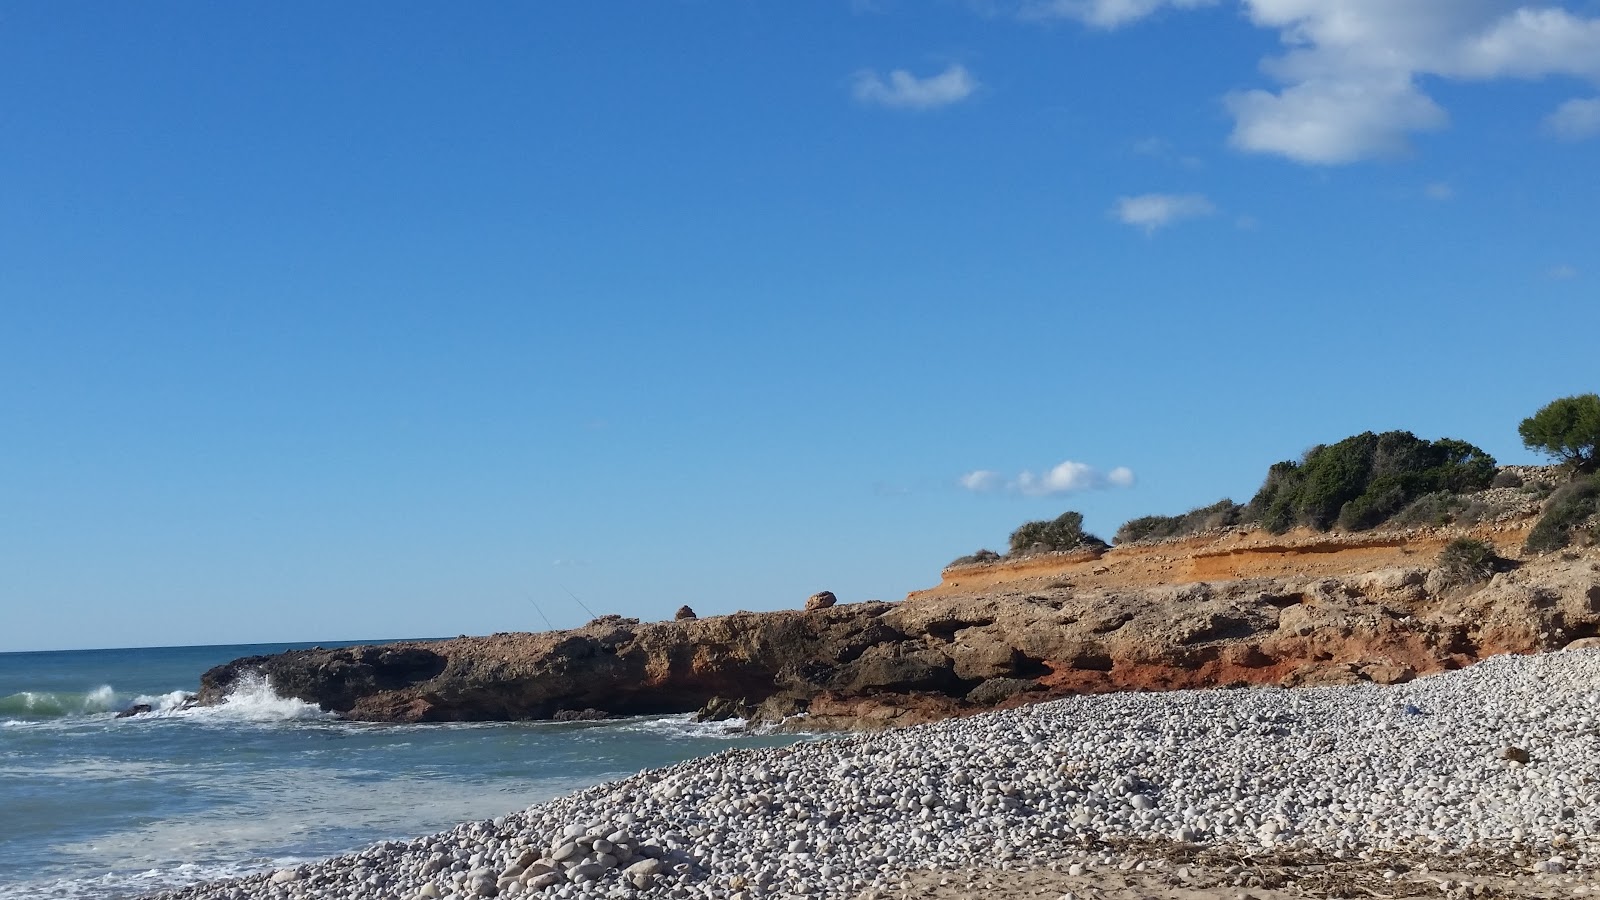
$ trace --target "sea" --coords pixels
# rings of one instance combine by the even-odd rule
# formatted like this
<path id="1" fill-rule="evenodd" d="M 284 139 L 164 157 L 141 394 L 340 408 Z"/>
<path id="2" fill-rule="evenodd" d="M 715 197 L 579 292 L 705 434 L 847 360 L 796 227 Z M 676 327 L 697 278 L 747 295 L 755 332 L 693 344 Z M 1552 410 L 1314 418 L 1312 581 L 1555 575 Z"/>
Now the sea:
<path id="1" fill-rule="evenodd" d="M 205 669 L 239 658 L 313 646 L 309 644 L 249 645 L 0 653 L 0 898 L 109 900 L 290 865 L 352 851 L 378 841 L 422 836 L 464 821 L 493 818 L 594 784 L 734 747 L 777 746 L 795 741 L 793 735 L 751 735 L 734 723 L 698 724 L 682 715 L 577 723 L 371 724 L 344 721 L 312 704 L 280 696 L 262 679 L 244 684 L 220 706 L 184 709 Z M 138 703 L 151 706 L 149 713 L 119 719 L 116 714 Z"/>

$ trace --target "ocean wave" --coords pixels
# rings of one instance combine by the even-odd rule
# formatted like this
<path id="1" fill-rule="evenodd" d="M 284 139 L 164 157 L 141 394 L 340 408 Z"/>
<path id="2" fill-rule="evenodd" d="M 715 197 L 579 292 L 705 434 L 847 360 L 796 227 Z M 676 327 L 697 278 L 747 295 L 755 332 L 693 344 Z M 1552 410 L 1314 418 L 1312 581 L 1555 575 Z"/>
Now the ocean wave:
<path id="1" fill-rule="evenodd" d="M 150 868 L 137 871 L 112 872 L 88 878 L 26 881 L 4 885 L 5 900 L 109 900 L 159 891 L 177 889 L 197 883 L 241 877 L 248 874 L 301 864 L 311 860 L 301 857 L 286 857 L 277 859 L 261 858 L 242 863 L 204 865 L 189 863 Z"/>
<path id="2" fill-rule="evenodd" d="M 163 700 L 175 700 L 175 705 L 153 709 L 132 718 L 180 718 L 231 723 L 268 723 L 310 720 L 327 720 L 336 718 L 335 714 L 324 710 L 316 704 L 277 694 L 266 676 L 251 672 L 241 677 L 221 703 L 213 706 L 194 706 L 188 702 L 193 696 L 180 692 L 164 695 Z"/>
<path id="3" fill-rule="evenodd" d="M 202 707 L 194 705 L 195 693 L 183 689 L 159 694 L 121 695 L 109 684 L 82 693 L 55 691 L 22 691 L 0 698 L 0 727 L 45 727 L 114 719 L 131 722 L 154 720 L 191 719 L 197 722 L 250 723 L 326 720 L 336 717 L 315 704 L 277 694 L 265 676 L 252 674 L 239 679 L 232 692 L 218 705 Z"/>
<path id="4" fill-rule="evenodd" d="M 110 685 L 102 685 L 86 692 L 32 691 L 22 691 L 0 698 L 0 715 L 15 716 L 24 716 L 37 719 L 88 715 L 108 712 L 118 708 L 118 695 Z"/>

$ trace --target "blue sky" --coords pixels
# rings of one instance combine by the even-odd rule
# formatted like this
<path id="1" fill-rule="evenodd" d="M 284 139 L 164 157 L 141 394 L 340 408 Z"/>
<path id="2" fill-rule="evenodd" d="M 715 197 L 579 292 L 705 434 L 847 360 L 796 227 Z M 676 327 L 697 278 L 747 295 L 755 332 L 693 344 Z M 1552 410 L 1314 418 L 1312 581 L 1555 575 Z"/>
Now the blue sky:
<path id="1" fill-rule="evenodd" d="M 0 650 L 436 635 L 531 629 L 584 622 L 581 608 L 661 619 L 686 602 L 703 614 L 796 606 L 815 590 L 887 600 L 932 583 L 950 558 L 1003 542 L 1018 523 L 1076 508 L 1105 537 L 1127 518 L 1253 494 L 1269 463 L 1368 428 L 1467 438 L 1507 462 L 1531 462 L 1515 424 L 1551 398 L 1595 390 L 1600 174 L 1600 3 L 1360 0 L 860 2 L 645 2 L 609 4 L 12 4 L 0 8 L 0 606 Z"/>

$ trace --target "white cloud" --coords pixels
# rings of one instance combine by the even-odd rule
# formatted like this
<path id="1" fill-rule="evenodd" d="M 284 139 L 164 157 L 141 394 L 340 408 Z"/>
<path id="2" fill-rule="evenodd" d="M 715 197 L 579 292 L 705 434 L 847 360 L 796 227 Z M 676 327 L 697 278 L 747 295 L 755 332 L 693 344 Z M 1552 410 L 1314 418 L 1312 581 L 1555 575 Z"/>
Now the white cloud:
<path id="1" fill-rule="evenodd" d="M 1561 264 L 1553 267 L 1547 271 L 1548 277 L 1554 280 L 1570 280 L 1577 277 L 1579 271 L 1574 267 L 1567 264 Z"/>
<path id="2" fill-rule="evenodd" d="M 1242 0 L 1250 19 L 1257 26 L 1278 30 L 1287 52 L 1263 62 L 1263 70 L 1284 85 L 1276 92 L 1256 90 L 1232 93 L 1225 101 L 1236 122 L 1230 143 L 1246 151 L 1281 155 L 1303 163 L 1330 165 L 1405 153 L 1411 134 L 1444 128 L 1449 115 L 1417 86 L 1425 76 L 1480 81 L 1508 77 L 1537 78 L 1555 74 L 1600 79 L 1600 18 L 1583 18 L 1559 8 L 1531 8 L 1512 0 Z"/>
<path id="3" fill-rule="evenodd" d="M 1095 487 L 1103 481 L 1102 477 L 1092 466 L 1072 461 L 1065 461 L 1042 473 L 1036 474 L 1030 471 L 1021 472 L 1015 482 L 1017 490 L 1026 495 L 1035 496 L 1076 492 Z"/>
<path id="4" fill-rule="evenodd" d="M 964 475 L 959 479 L 960 485 L 970 491 L 979 492 L 986 492 L 998 489 L 1003 486 L 1004 480 L 998 472 L 987 470 L 975 470 Z"/>
<path id="5" fill-rule="evenodd" d="M 1181 220 L 1209 215 L 1215 212 L 1215 206 L 1202 194 L 1152 194 L 1118 198 L 1112 213 L 1122 223 L 1141 228 L 1148 234 Z"/>
<path id="6" fill-rule="evenodd" d="M 1543 126 L 1546 133 L 1564 140 L 1580 140 L 1600 134 L 1600 97 L 1593 98 L 1579 98 L 1566 101 L 1543 120 Z"/>
<path id="7" fill-rule="evenodd" d="M 1277 84 L 1273 88 L 1236 90 L 1223 99 L 1235 122 L 1229 144 L 1246 152 L 1276 155 L 1311 165 L 1336 165 L 1405 154 L 1414 135 L 1447 127 L 1450 116 L 1421 86 L 1436 78 L 1470 81 L 1565 76 L 1600 82 L 1600 16 L 1580 14 L 1545 0 L 1237 0 L 1251 24 L 1277 32 L 1284 52 L 1263 60 L 1260 68 Z M 1017 16 L 1027 19 L 1072 19 L 1097 28 L 1119 28 L 1163 11 L 1213 5 L 1213 0 L 1018 0 Z M 1600 98 L 1566 102 L 1545 121 L 1546 130 L 1557 137 L 1577 139 L 1600 134 Z"/>
<path id="8" fill-rule="evenodd" d="M 1118 467 L 1106 472 L 1084 463 L 1067 460 L 1043 472 L 1023 471 L 1009 481 L 996 472 L 988 470 L 975 470 L 958 479 L 963 488 L 976 492 L 988 492 L 1003 490 L 1028 496 L 1043 496 L 1101 489 L 1131 487 L 1135 481 L 1134 473 L 1128 467 Z"/>
<path id="9" fill-rule="evenodd" d="M 860 71 L 854 76 L 853 93 L 856 100 L 864 104 L 907 109 L 930 109 L 950 105 L 964 100 L 973 94 L 979 85 L 964 66 L 955 63 L 941 73 L 920 79 L 905 70 L 899 69 L 890 72 L 886 78 L 871 70 Z"/>
<path id="10" fill-rule="evenodd" d="M 1455 195 L 1455 191 L 1450 184 L 1443 182 L 1434 182 L 1425 186 L 1424 191 L 1425 195 L 1430 199 L 1438 201 L 1447 201 L 1453 199 Z"/>
<path id="11" fill-rule="evenodd" d="M 1402 155 L 1408 148 L 1407 132 L 1440 129 L 1449 121 L 1444 111 L 1406 80 L 1400 82 L 1322 81 L 1299 83 L 1276 94 L 1260 89 L 1229 94 L 1223 101 L 1237 123 L 1229 141 L 1235 147 L 1249 152 L 1276 153 L 1307 164 L 1345 164 L 1367 158 Z"/>
<path id="12" fill-rule="evenodd" d="M 1189 9 L 1215 5 L 1219 0 L 1028 0 L 1020 7 L 1019 14 L 1024 19 L 1072 19 L 1094 27 L 1109 29 L 1119 28 L 1144 18 L 1166 7 Z"/>

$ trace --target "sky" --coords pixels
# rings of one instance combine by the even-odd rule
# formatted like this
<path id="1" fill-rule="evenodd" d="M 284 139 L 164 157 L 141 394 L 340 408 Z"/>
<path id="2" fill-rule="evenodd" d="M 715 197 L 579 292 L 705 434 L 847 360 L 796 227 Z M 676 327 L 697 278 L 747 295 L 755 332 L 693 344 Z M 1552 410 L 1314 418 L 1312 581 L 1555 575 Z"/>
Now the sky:
<path id="1" fill-rule="evenodd" d="M 1077 509 L 1103 538 L 1129 518 L 1252 496 L 1270 464 L 1369 428 L 1471 440 L 1506 463 L 1534 463 L 1515 426 L 1550 399 L 1597 390 L 1594 343 L 1600 324 L 1600 3 L 1503 0 L 727 0 L 605 3 L 0 3 L 0 651 L 454 635 L 578 626 L 594 612 L 663 619 L 685 603 L 701 614 L 799 607 L 812 592 L 890 601 L 932 584 L 951 558 L 1004 544 L 1019 523 Z"/>

